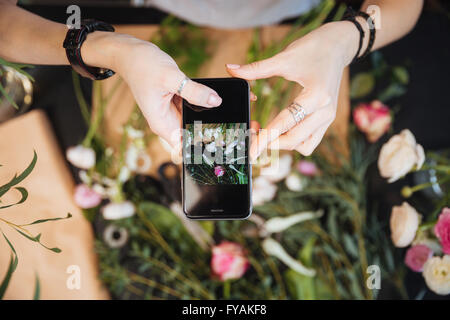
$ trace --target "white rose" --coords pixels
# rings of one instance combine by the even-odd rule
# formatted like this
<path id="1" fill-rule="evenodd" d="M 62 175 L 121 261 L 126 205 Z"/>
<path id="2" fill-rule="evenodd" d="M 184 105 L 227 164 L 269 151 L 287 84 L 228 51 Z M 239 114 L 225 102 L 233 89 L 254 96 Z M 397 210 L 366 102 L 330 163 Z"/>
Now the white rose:
<path id="1" fill-rule="evenodd" d="M 425 160 L 425 156 L 423 148 L 420 144 L 417 144 L 413 135 L 407 128 L 399 134 L 395 135 L 386 143 L 382 147 L 379 155 L 378 166 L 381 176 L 388 179 L 389 183 L 393 182 L 405 175 L 410 171 L 415 168 L 416 170 L 421 168 Z"/>
<path id="2" fill-rule="evenodd" d="M 273 161 L 268 167 L 263 167 L 260 171 L 260 175 L 266 177 L 268 181 L 274 182 L 278 182 L 284 179 L 288 176 L 291 171 L 291 167 L 292 165 L 293 159 L 291 154 L 286 153 L 282 155 L 278 158 Z"/>
<path id="3" fill-rule="evenodd" d="M 420 217 L 417 211 L 411 206 L 407 202 L 403 202 L 402 206 L 394 206 L 392 209 L 390 220 L 391 237 L 393 242 L 396 247 L 405 247 L 409 245 L 413 241 L 420 222 Z"/>
<path id="4" fill-rule="evenodd" d="M 114 220 L 126 218 L 133 216 L 135 213 L 135 207 L 133 203 L 129 201 L 123 201 L 125 202 L 117 203 L 110 203 L 104 206 L 101 211 L 105 220 Z"/>
<path id="5" fill-rule="evenodd" d="M 87 170 L 91 168 L 95 165 L 96 160 L 96 156 L 94 150 L 90 148 L 85 147 L 81 145 L 77 145 L 67 149 L 66 154 L 67 159 L 70 163 L 76 167 Z"/>
<path id="6" fill-rule="evenodd" d="M 303 190 L 305 186 L 304 179 L 301 178 L 298 174 L 292 173 L 286 178 L 285 183 L 288 189 L 292 191 L 298 192 Z"/>
<path id="7" fill-rule="evenodd" d="M 260 176 L 253 180 L 252 189 L 252 197 L 253 205 L 261 205 L 266 202 L 270 201 L 275 197 L 277 190 L 277 186 L 266 179 L 266 177 Z"/>
<path id="8" fill-rule="evenodd" d="M 450 294 L 450 255 L 446 255 L 441 258 L 437 256 L 428 259 L 424 265 L 423 275 L 428 286 L 431 290 L 440 295 L 446 295 Z"/>

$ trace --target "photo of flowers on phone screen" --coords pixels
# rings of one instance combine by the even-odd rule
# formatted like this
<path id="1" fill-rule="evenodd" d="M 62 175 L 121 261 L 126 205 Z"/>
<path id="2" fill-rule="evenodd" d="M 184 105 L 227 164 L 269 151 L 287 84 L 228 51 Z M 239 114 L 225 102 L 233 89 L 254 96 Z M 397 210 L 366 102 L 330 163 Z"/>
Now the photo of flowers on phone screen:
<path id="1" fill-rule="evenodd" d="M 199 184 L 213 185 L 228 184 L 248 184 L 248 168 L 247 145 L 248 137 L 245 123 L 211 123 L 205 124 L 201 122 L 195 122 L 192 124 L 187 124 L 183 133 L 183 159 L 185 163 L 185 174 Z"/>

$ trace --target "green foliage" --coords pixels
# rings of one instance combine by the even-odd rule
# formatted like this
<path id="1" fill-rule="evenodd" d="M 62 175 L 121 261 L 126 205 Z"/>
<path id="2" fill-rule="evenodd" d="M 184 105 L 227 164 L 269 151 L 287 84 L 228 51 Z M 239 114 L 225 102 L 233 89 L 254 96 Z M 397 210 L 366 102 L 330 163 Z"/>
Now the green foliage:
<path id="1" fill-rule="evenodd" d="M 2 84 L 1 80 L 4 72 L 1 67 L 2 66 L 8 67 L 13 69 L 22 74 L 32 81 L 34 81 L 33 77 L 27 73 L 24 69 L 33 67 L 31 65 L 23 64 L 12 63 L 5 60 L 0 57 L 0 102 L 1 100 L 1 96 L 2 96 L 8 100 L 8 101 L 14 108 L 19 109 L 19 108 L 15 101 L 13 101 L 6 91 Z"/>
<path id="2" fill-rule="evenodd" d="M 23 203 L 28 198 L 28 192 L 24 187 L 15 187 L 29 176 L 35 167 L 37 160 L 37 155 L 35 151 L 34 154 L 33 159 L 24 171 L 18 175 L 16 173 L 14 176 L 9 182 L 1 186 L 0 187 L 0 198 L 13 188 L 21 193 L 21 199 L 17 202 L 12 204 L 0 206 L 0 209 L 6 209 Z M 61 252 L 61 249 L 55 247 L 53 248 L 48 247 L 41 242 L 41 234 L 34 236 L 25 228 L 27 226 L 70 218 L 71 214 L 69 213 L 65 218 L 54 218 L 40 219 L 27 224 L 16 224 L 3 218 L 0 218 L 0 222 L 4 223 L 29 240 L 38 243 L 45 248 L 56 253 Z M 0 284 L 0 299 L 2 299 L 11 279 L 13 273 L 16 269 L 18 264 L 18 255 L 13 245 L 0 227 L 0 231 L 11 250 L 11 260 L 6 274 Z M 36 286 L 35 297 L 39 298 L 39 283 L 37 279 Z"/>

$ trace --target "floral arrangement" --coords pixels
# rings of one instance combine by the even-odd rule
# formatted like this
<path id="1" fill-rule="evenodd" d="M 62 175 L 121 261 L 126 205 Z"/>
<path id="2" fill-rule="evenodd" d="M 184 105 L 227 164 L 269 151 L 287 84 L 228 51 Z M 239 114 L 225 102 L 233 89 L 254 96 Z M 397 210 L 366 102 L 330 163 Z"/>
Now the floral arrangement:
<path id="1" fill-rule="evenodd" d="M 100 262 L 101 277 L 115 298 L 177 299 L 230 299 L 368 299 L 376 297 L 377 291 L 366 286 L 368 264 L 374 262 L 387 267 L 381 274 L 403 293 L 401 274 L 393 263 L 381 263 L 395 260 L 387 238 L 376 218 L 368 215 L 365 197 L 365 171 L 374 158 L 374 151 L 366 151 L 364 141 L 358 137 L 351 141 L 352 151 L 350 160 L 339 155 L 339 166 L 318 153 L 307 160 L 291 153 L 282 153 L 278 159 L 270 155 L 254 166 L 254 212 L 250 220 L 242 221 L 199 222 L 187 220 L 183 215 L 179 201 L 179 169 L 175 165 L 165 164 L 158 171 L 174 171 L 168 175 L 161 175 L 159 180 L 143 175 L 139 163 L 151 166 L 151 160 L 145 152 L 145 147 L 152 137 L 140 112 L 136 109 L 123 129 L 122 143 L 119 150 L 113 150 L 104 144 L 101 134 L 101 117 L 108 100 L 114 92 L 101 96 L 100 83 L 94 85 L 95 96 L 100 100 L 100 106 L 92 116 L 87 113 L 86 103 L 78 91 L 82 112 L 92 119 L 86 138 L 81 145 L 70 148 L 67 152 L 67 159 L 79 169 L 80 184 L 75 191 L 75 200 L 93 223 L 97 236 L 97 250 Z M 258 31 L 249 52 L 249 59 L 257 59 L 274 53 L 291 40 L 320 25 L 334 7 L 334 1 L 324 1 L 320 6 L 296 24 L 285 40 L 262 49 Z M 282 105 L 292 91 L 292 86 L 282 86 L 279 80 L 258 80 L 253 85 L 255 93 L 260 97 L 251 115 L 263 124 L 276 112 L 272 105 Z M 171 41 L 173 47 L 181 47 L 188 37 L 191 48 L 196 42 L 206 53 L 198 56 L 207 57 L 207 48 L 200 30 L 190 26 L 186 29 L 173 27 L 164 23 L 161 34 L 181 33 L 168 39 L 156 36 L 161 41 Z M 222 170 L 214 168 L 215 179 L 221 174 Z M 268 166 L 274 161 L 280 161 L 278 166 Z M 336 18 L 344 11 L 340 6 Z M 185 63 L 189 57 L 179 56 Z M 192 61 L 192 65 L 201 66 L 197 61 Z M 333 148 L 331 138 L 327 146 Z"/>
<path id="2" fill-rule="evenodd" d="M 391 237 L 395 246 L 401 248 L 410 246 L 405 255 L 405 263 L 413 272 L 422 272 L 428 287 L 437 294 L 444 295 L 450 294 L 450 219 L 449 197 L 448 193 L 441 203 L 437 204 L 436 208 L 441 211 L 437 219 L 432 218 L 422 223 L 422 216 L 406 201 L 400 206 L 393 206 L 390 219 Z M 434 185 L 440 188 L 444 188 L 450 177 L 450 161 L 443 156 L 438 157 L 439 162 L 435 162 L 424 166 L 425 155 L 422 147 L 416 143 L 415 138 L 409 130 L 404 130 L 399 134 L 393 136 L 381 149 L 378 161 L 378 166 L 382 176 L 389 179 L 388 182 L 394 182 L 411 171 L 424 170 L 438 172 L 438 178 L 434 181 L 414 186 L 415 187 L 405 186 L 402 190 L 402 195 L 406 198 L 411 197 L 413 193 Z M 443 204 L 447 206 L 442 208 Z"/>

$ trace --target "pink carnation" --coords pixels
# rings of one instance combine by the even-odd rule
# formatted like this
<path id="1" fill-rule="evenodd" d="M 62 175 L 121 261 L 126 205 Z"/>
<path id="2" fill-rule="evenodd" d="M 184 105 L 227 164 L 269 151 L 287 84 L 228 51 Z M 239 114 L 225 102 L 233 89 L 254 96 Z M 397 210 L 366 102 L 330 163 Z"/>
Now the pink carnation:
<path id="1" fill-rule="evenodd" d="M 432 250 L 427 246 L 422 244 L 421 244 L 410 247 L 407 251 L 405 258 L 405 264 L 412 270 L 416 272 L 421 272 L 423 271 L 423 267 L 425 263 L 433 254 Z"/>
<path id="2" fill-rule="evenodd" d="M 446 254 L 450 254 L 450 208 L 446 207 L 442 211 L 434 228 L 434 231 L 442 246 L 442 251 Z"/>
<path id="3" fill-rule="evenodd" d="M 81 208 L 85 209 L 92 208 L 97 206 L 101 203 L 102 199 L 101 195 L 96 192 L 84 184 L 80 184 L 75 188 L 74 199 L 75 203 Z"/>
<path id="4" fill-rule="evenodd" d="M 225 171 L 222 166 L 217 166 L 214 168 L 214 172 L 217 177 L 220 177 L 224 175 Z"/>
<path id="5" fill-rule="evenodd" d="M 244 251 L 243 247 L 239 244 L 231 242 L 222 242 L 221 244 L 213 247 L 212 252 L 211 268 L 212 268 L 213 275 L 218 277 L 222 281 L 230 279 L 237 279 L 243 276 L 243 275 L 249 267 L 249 263 Z"/>
<path id="6" fill-rule="evenodd" d="M 318 169 L 314 162 L 303 160 L 302 160 L 298 162 L 297 167 L 298 171 L 304 175 L 307 176 L 314 176 L 318 173 Z"/>
<path id="7" fill-rule="evenodd" d="M 359 130 L 363 132 L 366 136 L 369 141 L 373 143 L 379 139 L 390 127 L 392 121 L 390 112 L 388 107 L 379 101 L 375 100 L 369 104 L 367 103 L 362 103 L 357 106 L 353 111 L 353 115 L 354 121 Z"/>

